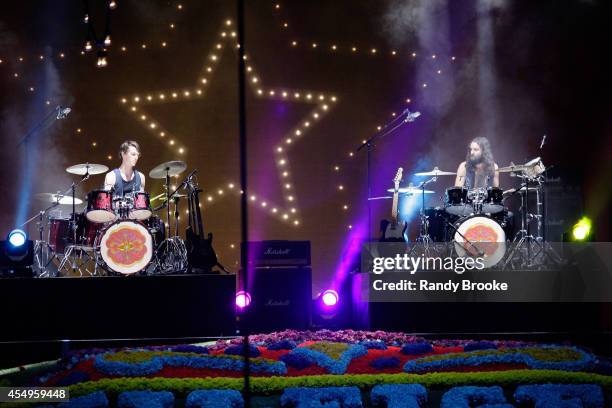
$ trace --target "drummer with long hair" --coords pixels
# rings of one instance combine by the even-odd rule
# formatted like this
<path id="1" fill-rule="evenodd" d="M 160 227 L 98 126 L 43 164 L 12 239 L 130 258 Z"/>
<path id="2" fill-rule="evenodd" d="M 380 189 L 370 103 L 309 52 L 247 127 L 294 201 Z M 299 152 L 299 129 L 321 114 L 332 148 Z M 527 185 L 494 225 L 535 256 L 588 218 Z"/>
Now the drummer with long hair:
<path id="1" fill-rule="evenodd" d="M 493 187 L 499 187 L 499 177 L 498 166 L 494 160 L 489 140 L 484 137 L 476 137 L 469 144 L 465 160 L 458 166 L 455 186 L 460 187 L 465 187 L 469 189 Z"/>

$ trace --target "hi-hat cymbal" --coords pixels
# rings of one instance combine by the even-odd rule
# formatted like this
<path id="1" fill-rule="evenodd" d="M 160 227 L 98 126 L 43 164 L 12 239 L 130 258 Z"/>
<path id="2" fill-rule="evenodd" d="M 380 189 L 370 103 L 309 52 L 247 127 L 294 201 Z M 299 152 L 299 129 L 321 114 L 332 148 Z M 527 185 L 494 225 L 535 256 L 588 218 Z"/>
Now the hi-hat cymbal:
<path id="1" fill-rule="evenodd" d="M 53 203 L 58 203 L 61 205 L 72 205 L 72 196 L 52 193 L 41 193 L 34 195 L 38 200 Z M 74 200 L 75 206 L 83 203 L 82 199 L 75 197 Z"/>
<path id="2" fill-rule="evenodd" d="M 149 177 L 153 179 L 165 179 L 166 175 L 171 176 L 175 176 L 180 174 L 186 170 L 187 166 L 185 162 L 181 161 L 170 161 L 158 165 L 149 172 Z"/>
<path id="3" fill-rule="evenodd" d="M 68 167 L 66 170 L 69 173 L 77 175 L 83 175 L 87 174 L 94 175 L 101 174 L 106 172 L 110 169 L 107 166 L 99 164 L 83 163 L 85 164 L 79 164 Z"/>
<path id="4" fill-rule="evenodd" d="M 431 190 L 423 190 L 417 187 L 411 186 L 408 187 L 403 187 L 398 189 L 398 193 L 401 194 L 419 194 L 423 193 L 428 194 L 432 194 L 435 192 Z M 392 189 L 388 189 L 387 191 L 392 193 L 396 190 Z"/>
<path id="5" fill-rule="evenodd" d="M 415 176 L 429 176 L 436 177 L 446 175 L 454 175 L 457 173 L 455 172 L 450 172 L 439 170 L 438 167 L 434 167 L 434 169 L 430 171 L 426 172 L 423 172 L 415 173 Z"/>
<path id="6" fill-rule="evenodd" d="M 513 163 L 509 166 L 499 168 L 498 170 L 500 173 L 509 172 L 523 172 L 528 174 L 526 175 L 532 175 L 536 176 L 544 172 L 546 169 L 540 157 L 536 157 L 523 165 L 516 165 Z"/>

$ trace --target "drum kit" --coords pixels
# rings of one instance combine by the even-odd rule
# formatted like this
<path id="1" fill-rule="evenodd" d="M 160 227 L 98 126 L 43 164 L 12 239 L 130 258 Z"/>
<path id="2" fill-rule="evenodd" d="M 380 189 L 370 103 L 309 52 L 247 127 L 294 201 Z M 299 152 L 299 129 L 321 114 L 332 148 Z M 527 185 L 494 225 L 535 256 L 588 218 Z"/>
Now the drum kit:
<path id="1" fill-rule="evenodd" d="M 452 186 L 445 189 L 442 207 L 425 207 L 425 196 L 435 192 L 425 188 L 431 184 L 437 182 L 439 177 L 456 175 L 455 172 L 442 171 L 435 167 L 431 171 L 415 173 L 417 177 L 430 177 L 416 186 L 411 185 L 386 191 L 407 196 L 420 196 L 419 232 L 413 250 L 420 248 L 425 256 L 429 256 L 432 252 L 438 254 L 439 248 L 449 248 L 448 243 L 455 243 L 449 247 L 459 256 L 467 254 L 485 256 L 485 265 L 490 267 L 505 259 L 501 266 L 529 267 L 542 265 L 545 259 L 560 264 L 561 258 L 544 242 L 543 231 L 543 191 L 545 166 L 539 157 L 522 165 L 515 165 L 499 168 L 498 171 L 521 179 L 521 186 L 516 189 L 503 190 L 497 187 L 472 188 Z M 512 238 L 513 228 L 513 216 L 504 201 L 511 196 L 520 196 L 520 229 Z M 537 220 L 537 227 L 534 234 L 529 230 L 530 220 Z M 528 208 L 534 194 L 536 198 L 535 209 Z M 393 198 L 388 196 L 370 198 L 372 200 Z M 511 250 L 506 254 L 506 244 L 511 244 Z"/>
<path id="2" fill-rule="evenodd" d="M 179 200 L 187 195 L 178 193 L 181 188 L 197 186 L 193 180 L 194 171 L 172 192 L 169 178 L 178 176 L 188 168 L 183 161 L 168 161 L 157 166 L 148 173 L 150 179 L 163 179 L 165 191 L 151 200 L 147 192 L 137 191 L 120 195 L 112 190 L 92 190 L 86 196 L 85 210 L 78 212 L 75 207 L 85 202 L 74 194 L 78 186 L 92 176 L 103 174 L 109 170 L 107 166 L 87 163 L 74 165 L 65 169 L 70 174 L 80 176 L 80 180 L 74 182 L 65 193 L 41 193 L 34 196 L 40 201 L 47 203 L 47 207 L 25 222 L 24 226 L 36 220 L 39 235 L 34 248 L 35 260 L 34 268 L 36 277 L 70 276 L 87 274 L 91 276 L 109 275 L 158 274 L 184 272 L 188 265 L 188 251 L 185 243 L 179 235 Z M 72 206 L 72 210 L 66 217 L 53 212 L 57 206 Z M 165 222 L 155 212 L 166 208 Z M 161 205 L 153 208 L 150 201 L 162 200 Z M 172 204 L 174 209 L 172 220 L 171 213 Z"/>

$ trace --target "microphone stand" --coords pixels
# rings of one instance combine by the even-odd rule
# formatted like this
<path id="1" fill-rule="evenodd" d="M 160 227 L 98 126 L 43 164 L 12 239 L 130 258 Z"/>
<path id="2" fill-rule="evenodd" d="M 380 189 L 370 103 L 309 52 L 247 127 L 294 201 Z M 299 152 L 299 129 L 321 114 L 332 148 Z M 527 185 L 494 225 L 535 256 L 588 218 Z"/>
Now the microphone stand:
<path id="1" fill-rule="evenodd" d="M 368 241 L 371 241 L 371 201 L 372 196 L 371 175 L 371 159 L 373 147 L 375 146 L 374 142 L 387 136 L 395 131 L 406 123 L 413 122 L 416 117 L 412 118 L 410 110 L 406 109 L 403 113 L 383 126 L 381 129 L 363 143 L 356 148 L 355 152 L 357 153 L 365 148 L 367 152 L 366 176 L 367 180 L 367 195 L 368 217 Z M 401 122 L 397 123 L 401 118 Z"/>

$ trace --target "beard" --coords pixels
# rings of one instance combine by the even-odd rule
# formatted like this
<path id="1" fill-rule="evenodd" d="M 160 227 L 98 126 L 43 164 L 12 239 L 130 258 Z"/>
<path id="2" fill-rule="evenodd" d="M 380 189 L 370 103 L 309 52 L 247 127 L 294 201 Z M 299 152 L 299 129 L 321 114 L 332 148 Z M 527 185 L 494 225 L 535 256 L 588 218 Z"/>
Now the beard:
<path id="1" fill-rule="evenodd" d="M 477 165 L 483 162 L 483 158 L 482 155 L 478 156 L 479 157 L 474 158 L 470 156 L 470 157 L 469 161 L 472 166 Z"/>

